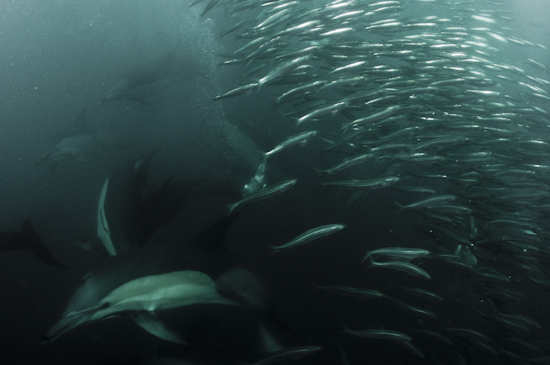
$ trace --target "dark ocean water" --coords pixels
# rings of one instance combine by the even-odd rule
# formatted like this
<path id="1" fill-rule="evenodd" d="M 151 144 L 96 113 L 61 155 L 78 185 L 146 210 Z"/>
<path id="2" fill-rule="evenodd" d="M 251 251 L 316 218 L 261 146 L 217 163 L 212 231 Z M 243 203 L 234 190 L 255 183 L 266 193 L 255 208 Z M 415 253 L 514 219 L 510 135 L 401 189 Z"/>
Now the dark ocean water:
<path id="1" fill-rule="evenodd" d="M 297 118 L 366 88 L 395 96 L 431 72 L 404 65 L 393 55 L 378 60 L 376 54 L 366 50 L 367 64 L 398 68 L 399 81 L 367 71 L 364 84 L 338 89 L 325 98 L 312 93 L 292 104 L 276 104 L 277 97 L 291 89 L 319 79 L 337 67 L 362 59 L 357 54 L 347 62 L 324 55 L 330 47 L 358 39 L 380 44 L 401 36 L 423 34 L 427 40 L 446 36 L 439 30 L 407 28 L 399 34 L 362 32 L 335 39 L 318 33 L 306 42 L 280 33 L 282 26 L 262 32 L 265 39 L 280 37 L 269 51 L 231 66 L 219 64 L 241 55 L 234 52 L 251 39 L 244 32 L 272 16 L 256 6 L 263 1 L 203 1 L 190 7 L 190 1 L 102 0 L 5 0 L 0 3 L 0 182 L 0 232 L 17 231 L 27 217 L 46 247 L 67 269 L 60 269 L 42 262 L 28 250 L 7 250 L 0 253 L 0 364 L 134 364 L 156 357 L 188 359 L 188 364 L 254 362 L 260 359 L 253 344 L 257 336 L 246 319 L 216 308 L 185 312 L 184 308 L 161 314 L 167 322 L 182 324 L 181 317 L 201 317 L 208 328 L 223 327 L 224 336 L 209 334 L 191 349 L 156 339 L 126 317 L 113 318 L 74 329 L 49 344 L 41 344 L 42 336 L 59 320 L 79 280 L 108 256 L 96 243 L 98 198 L 105 179 L 120 171 L 120 164 L 161 148 L 151 160 L 145 191 L 156 191 L 170 176 L 175 186 L 186 181 L 194 181 L 178 216 L 170 225 L 175 238 L 184 242 L 226 214 L 226 205 L 240 200 L 242 187 L 254 176 L 265 152 L 288 137 L 311 129 L 319 133 L 302 146 L 294 146 L 269 158 L 265 174 L 268 187 L 290 178 L 299 182 L 285 193 L 237 209 L 241 213 L 226 233 L 225 247 L 266 284 L 277 319 L 292 335 L 291 346 L 320 345 L 324 350 L 295 363 L 346 364 L 339 349 L 344 349 L 351 364 L 550 364 L 550 225 L 550 176 L 550 75 L 550 3 L 544 0 L 488 1 L 401 1 L 397 12 L 372 16 L 374 20 L 396 18 L 404 24 L 450 18 L 454 26 L 464 20 L 464 39 L 485 44 L 476 55 L 484 61 L 451 65 L 468 69 L 479 84 L 448 89 L 455 98 L 452 109 L 438 98 L 414 97 L 405 103 L 418 119 L 365 130 L 342 149 L 326 150 L 349 132 L 340 126 L 381 110 L 355 106 L 296 126 Z M 387 247 L 414 247 L 430 250 L 433 255 L 454 254 L 461 236 L 471 241 L 477 265 L 467 268 L 436 257 L 412 261 L 432 276 L 425 280 L 397 270 L 370 267 L 361 261 L 366 251 Z M 320 184 L 329 181 L 376 178 L 399 175 L 398 187 L 422 187 L 455 196 L 469 212 L 465 215 L 448 206 L 437 218 L 420 209 L 399 209 L 395 203 L 410 204 L 427 196 L 388 187 L 361 190 L 363 194 Z M 276 56 L 310 45 L 321 47 L 307 79 L 262 85 L 248 94 L 214 101 L 212 97 L 258 80 L 283 61 Z M 159 80 L 120 100 L 99 103 L 125 75 L 168 56 L 172 59 Z M 93 146 L 78 158 L 61 158 L 38 163 L 64 138 L 75 135 L 75 121 L 85 107 L 85 128 L 96 138 Z M 391 134 L 422 123 L 431 124 L 427 129 L 416 130 L 407 142 L 417 147 L 431 140 L 430 154 L 444 157 L 444 162 L 407 161 L 410 155 L 378 153 L 383 147 L 402 141 Z M 347 225 L 343 231 L 273 255 L 268 245 L 281 245 L 313 227 L 337 223 Z M 342 323 L 354 330 L 394 330 L 410 335 L 419 354 L 404 341 L 366 339 L 342 333 Z M 394 299 L 361 299 L 314 289 L 320 284 L 370 288 Z M 374 160 L 328 177 L 316 172 L 378 146 Z M 506 133 L 487 130 L 487 137 L 468 134 L 462 126 L 485 123 L 484 118 L 496 117 L 495 109 L 508 119 L 497 126 Z M 297 2 L 303 14 L 287 14 L 286 28 L 312 19 L 305 11 L 329 5 L 328 1 Z M 438 294 L 443 302 L 406 294 L 401 287 L 420 288 Z M 413 50 L 404 57 L 430 58 L 432 51 L 402 43 L 402 50 Z M 469 99 L 471 89 L 500 92 L 496 98 Z M 429 117 L 457 120 L 453 128 L 435 128 Z M 518 221 L 506 231 L 492 230 L 497 219 Z M 221 38 L 225 25 L 246 19 L 243 27 Z M 376 2 L 357 0 L 353 10 L 381 8 Z M 467 146 L 441 142 L 441 138 L 467 137 Z M 473 153 L 493 153 L 496 161 L 476 160 Z M 247 3 L 256 5 L 231 15 L 233 7 Z M 472 24 L 472 15 L 498 20 Z M 457 39 L 461 51 L 470 52 L 471 43 Z M 490 68 L 496 64 L 519 67 L 522 71 Z M 457 62 L 456 56 L 438 54 L 436 59 Z M 386 77 L 406 84 L 382 85 Z M 250 69 L 263 65 L 258 73 L 245 77 Z M 316 98 L 320 103 L 297 112 Z M 412 313 L 411 307 L 436 315 Z M 445 81 L 438 72 L 431 81 Z M 218 4 L 203 16 L 204 7 Z M 449 179 L 427 176 L 448 174 Z M 505 137 L 504 145 L 492 141 Z"/>

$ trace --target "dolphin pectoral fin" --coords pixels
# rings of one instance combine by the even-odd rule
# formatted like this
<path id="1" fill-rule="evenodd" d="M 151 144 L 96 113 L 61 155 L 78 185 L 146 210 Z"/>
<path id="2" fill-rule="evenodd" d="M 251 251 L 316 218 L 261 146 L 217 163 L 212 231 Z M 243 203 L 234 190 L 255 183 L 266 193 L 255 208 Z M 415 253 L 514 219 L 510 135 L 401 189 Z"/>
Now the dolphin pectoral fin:
<path id="1" fill-rule="evenodd" d="M 203 244 L 216 244 L 223 245 L 224 239 L 226 234 L 229 229 L 239 216 L 239 214 L 230 214 L 229 216 L 223 217 L 216 222 L 208 228 L 197 235 L 194 240 Z"/>
<path id="2" fill-rule="evenodd" d="M 130 317 L 141 327 L 146 331 L 156 337 L 162 339 L 166 341 L 172 342 L 184 345 L 188 344 L 179 333 L 167 327 L 154 313 L 143 311 L 136 311 L 134 312 L 130 312 Z"/>

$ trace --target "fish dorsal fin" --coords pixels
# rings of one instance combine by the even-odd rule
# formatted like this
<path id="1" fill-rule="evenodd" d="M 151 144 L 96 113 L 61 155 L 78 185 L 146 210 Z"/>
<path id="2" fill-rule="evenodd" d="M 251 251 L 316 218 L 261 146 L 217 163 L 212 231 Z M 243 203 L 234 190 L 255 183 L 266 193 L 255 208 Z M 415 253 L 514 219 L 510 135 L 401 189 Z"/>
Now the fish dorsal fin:
<path id="1" fill-rule="evenodd" d="M 238 213 L 234 213 L 227 216 L 223 217 L 210 226 L 206 229 L 201 232 L 195 237 L 195 241 L 201 244 L 222 244 L 227 232 L 233 223 L 236 221 L 240 214 Z"/>
<path id="2" fill-rule="evenodd" d="M 107 252 L 111 257 L 116 255 L 116 251 L 113 244 L 105 211 L 104 207 L 105 201 L 106 196 L 108 188 L 109 178 L 107 178 L 102 188 L 98 204 L 97 223 L 97 235 L 100 241 L 101 241 Z"/>

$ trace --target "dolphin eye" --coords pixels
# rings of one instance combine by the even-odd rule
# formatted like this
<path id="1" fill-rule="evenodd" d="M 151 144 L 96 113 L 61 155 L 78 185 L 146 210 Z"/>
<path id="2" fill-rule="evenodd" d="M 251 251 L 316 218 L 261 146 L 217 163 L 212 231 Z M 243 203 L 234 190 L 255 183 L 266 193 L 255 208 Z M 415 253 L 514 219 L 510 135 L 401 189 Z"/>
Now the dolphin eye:
<path id="1" fill-rule="evenodd" d="M 112 305 L 108 302 L 106 302 L 102 304 L 99 309 L 105 309 L 111 306 Z"/>

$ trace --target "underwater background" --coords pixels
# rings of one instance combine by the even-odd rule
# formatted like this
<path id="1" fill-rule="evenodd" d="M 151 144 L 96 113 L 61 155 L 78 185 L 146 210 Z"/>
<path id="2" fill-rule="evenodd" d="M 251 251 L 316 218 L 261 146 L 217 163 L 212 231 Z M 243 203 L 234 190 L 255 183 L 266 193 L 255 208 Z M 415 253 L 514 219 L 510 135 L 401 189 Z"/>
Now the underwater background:
<path id="1" fill-rule="evenodd" d="M 238 216 L 224 237 L 224 246 L 268 287 L 273 312 L 295 340 L 292 346 L 321 346 L 294 363 L 321 364 L 550 364 L 550 226 L 550 151 L 549 2 L 542 0 L 263 1 L 29 0 L 0 1 L 0 151 L 1 211 L 0 232 L 14 232 L 28 217 L 40 240 L 66 269 L 51 266 L 28 251 L 0 245 L 0 363 L 5 364 L 131 364 L 170 358 L 181 364 L 261 363 L 262 357 L 249 350 L 205 354 L 159 340 L 123 316 L 77 327 L 49 344 L 41 344 L 43 335 L 58 321 L 80 279 L 108 258 L 103 247 L 96 242 L 98 201 L 103 184 L 126 161 L 152 153 L 145 190 L 156 191 L 166 182 L 195 182 L 174 222 L 183 243 L 217 219 L 212 217 L 248 196 L 242 188 L 256 177 L 262 182 L 252 196 L 285 181 L 296 180 L 291 188 L 235 206 Z M 308 231 L 331 223 L 345 226 L 340 232 L 312 238 L 288 248 L 273 250 Z M 156 70 L 151 80 L 137 80 L 137 87 L 118 87 L 146 66 Z M 234 336 L 251 336 L 237 322 L 231 324 Z M 282 361 L 267 360 L 261 364 L 295 362 L 283 352 Z M 66 140 L 77 135 L 91 138 Z"/>

